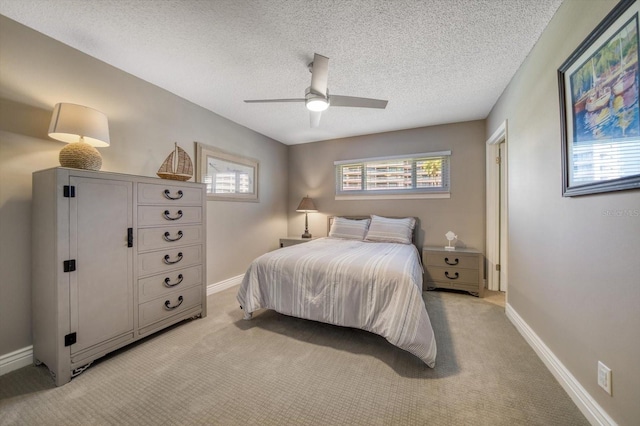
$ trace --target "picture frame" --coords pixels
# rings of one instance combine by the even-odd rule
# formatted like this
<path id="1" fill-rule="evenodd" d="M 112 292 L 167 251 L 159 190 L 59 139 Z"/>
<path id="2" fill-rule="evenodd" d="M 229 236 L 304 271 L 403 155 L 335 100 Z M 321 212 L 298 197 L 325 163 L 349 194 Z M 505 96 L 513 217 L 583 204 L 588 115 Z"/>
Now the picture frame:
<path id="1" fill-rule="evenodd" d="M 567 197 L 640 188 L 640 135 L 638 45 L 639 4 L 637 0 L 622 0 L 588 36 L 558 69 L 562 150 L 562 194 Z"/>
<path id="2" fill-rule="evenodd" d="M 228 201 L 259 202 L 258 191 L 259 164 L 258 160 L 231 153 L 211 146 L 196 142 L 196 181 L 206 184 L 207 200 Z"/>

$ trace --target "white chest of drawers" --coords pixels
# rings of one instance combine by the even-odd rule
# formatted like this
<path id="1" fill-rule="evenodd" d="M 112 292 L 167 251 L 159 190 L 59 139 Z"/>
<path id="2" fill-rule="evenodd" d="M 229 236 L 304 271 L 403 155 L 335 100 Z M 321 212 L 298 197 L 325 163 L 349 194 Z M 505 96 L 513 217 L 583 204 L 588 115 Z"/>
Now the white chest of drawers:
<path id="1" fill-rule="evenodd" d="M 32 235 L 33 257 L 32 303 L 34 360 L 48 367 L 57 386 L 67 383 L 73 375 L 97 358 L 184 319 L 206 315 L 206 266 L 205 188 L 202 184 L 120 174 L 61 168 L 54 168 L 33 173 L 33 231 Z"/>

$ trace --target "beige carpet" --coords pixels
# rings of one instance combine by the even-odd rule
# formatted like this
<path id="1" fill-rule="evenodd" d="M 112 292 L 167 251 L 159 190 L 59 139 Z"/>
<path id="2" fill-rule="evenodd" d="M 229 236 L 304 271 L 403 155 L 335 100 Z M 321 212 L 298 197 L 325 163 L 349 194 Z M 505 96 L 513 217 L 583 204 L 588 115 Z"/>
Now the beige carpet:
<path id="1" fill-rule="evenodd" d="M 437 368 L 431 370 L 412 355 L 393 346 L 380 337 L 363 331 L 343 328 L 288 317 L 265 310 L 248 322 L 244 320 L 235 300 L 236 287 L 209 297 L 209 317 L 182 324 L 102 359 L 67 385 L 57 388 L 53 386 L 45 367 L 26 367 L 0 377 L 0 425 L 181 425 L 185 424 L 260 425 L 588 425 L 587 421 L 535 354 L 506 318 L 500 297 L 493 294 L 485 300 L 462 294 L 435 291 L 424 293 L 438 344 Z"/>

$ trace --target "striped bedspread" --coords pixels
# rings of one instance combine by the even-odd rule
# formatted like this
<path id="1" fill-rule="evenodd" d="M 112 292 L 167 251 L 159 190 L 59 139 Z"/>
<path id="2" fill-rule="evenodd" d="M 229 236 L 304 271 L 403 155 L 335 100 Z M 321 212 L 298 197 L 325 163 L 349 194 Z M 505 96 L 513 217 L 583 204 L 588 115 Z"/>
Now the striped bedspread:
<path id="1" fill-rule="evenodd" d="M 343 326 L 363 329 L 382 336 L 394 345 L 415 355 L 432 368 L 435 364 L 436 346 L 433 330 L 422 297 L 422 270 L 415 246 L 409 245 L 323 238 L 273 251 L 254 260 L 245 275 L 237 296 L 238 301 L 245 311 L 245 318 L 249 319 L 253 312 L 261 308 L 272 309 L 283 314 Z"/>

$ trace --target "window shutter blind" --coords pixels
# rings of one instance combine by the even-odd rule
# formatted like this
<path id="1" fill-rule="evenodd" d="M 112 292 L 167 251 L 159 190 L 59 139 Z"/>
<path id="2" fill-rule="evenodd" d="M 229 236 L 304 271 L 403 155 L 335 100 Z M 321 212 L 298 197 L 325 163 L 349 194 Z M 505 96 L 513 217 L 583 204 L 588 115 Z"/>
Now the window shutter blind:
<path id="1" fill-rule="evenodd" d="M 340 161 L 335 162 L 336 172 L 336 194 L 392 194 L 415 193 L 449 193 L 450 157 L 451 151 L 443 152 L 416 154 L 409 156 L 382 157 L 367 159 Z"/>

